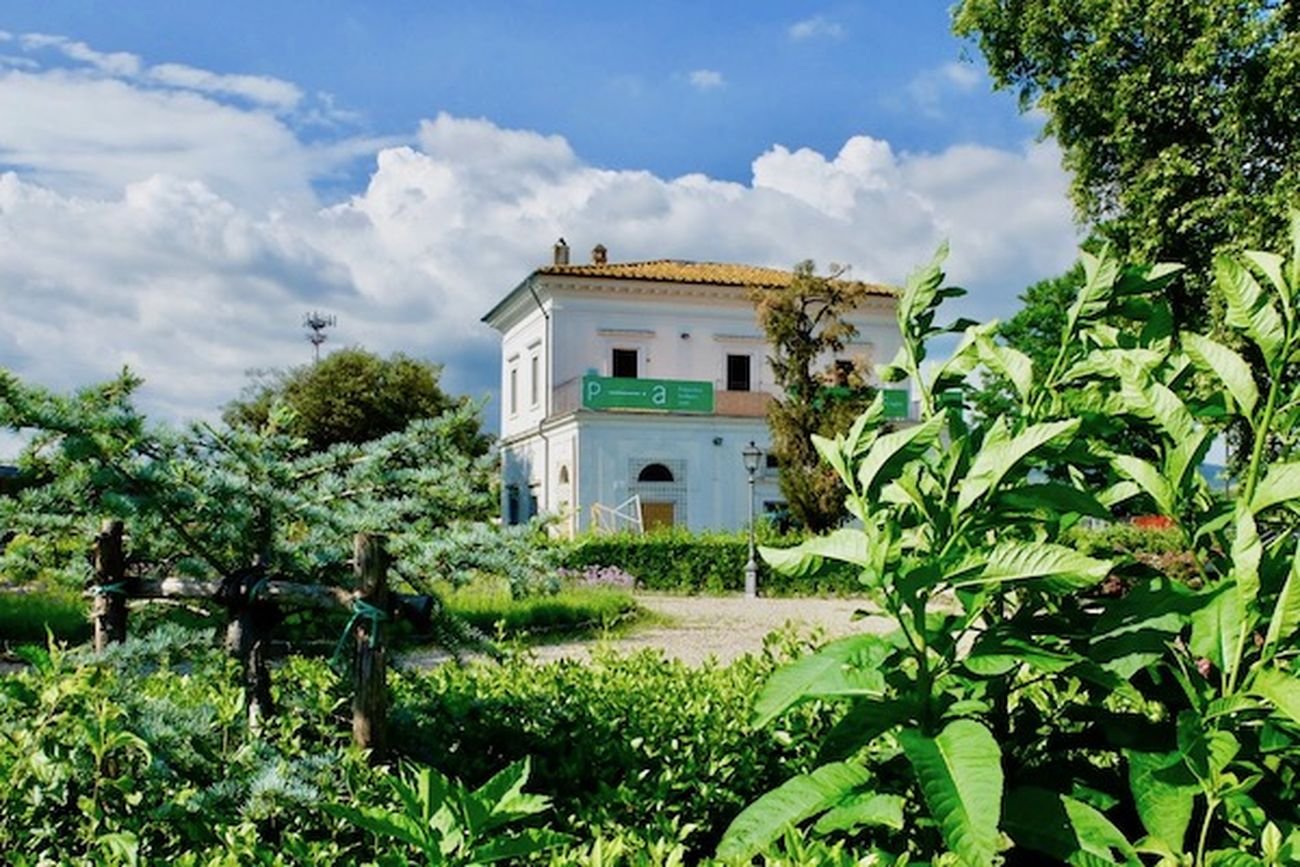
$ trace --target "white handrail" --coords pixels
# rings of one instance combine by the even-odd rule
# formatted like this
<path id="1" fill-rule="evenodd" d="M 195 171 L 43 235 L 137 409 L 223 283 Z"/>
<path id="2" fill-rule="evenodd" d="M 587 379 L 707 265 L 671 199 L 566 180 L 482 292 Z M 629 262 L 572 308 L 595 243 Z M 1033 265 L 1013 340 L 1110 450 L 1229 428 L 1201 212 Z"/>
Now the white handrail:
<path id="1" fill-rule="evenodd" d="M 617 532 L 621 530 L 632 530 L 638 533 L 644 533 L 644 525 L 640 495 L 634 495 L 614 508 L 598 503 L 592 505 L 593 529 L 599 532 Z"/>

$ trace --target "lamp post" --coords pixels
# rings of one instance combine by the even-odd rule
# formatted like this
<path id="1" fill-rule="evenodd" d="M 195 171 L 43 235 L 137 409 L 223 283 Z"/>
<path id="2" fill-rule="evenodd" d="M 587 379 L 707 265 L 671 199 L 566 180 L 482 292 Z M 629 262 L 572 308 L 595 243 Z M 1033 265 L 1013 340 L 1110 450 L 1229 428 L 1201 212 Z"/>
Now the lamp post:
<path id="1" fill-rule="evenodd" d="M 757 598 L 757 575 L 758 569 L 755 557 L 755 535 L 754 512 L 755 475 L 763 452 L 751 440 L 742 451 L 743 462 L 748 474 L 748 509 L 749 519 L 748 542 L 748 560 L 744 568 L 744 592 L 746 598 Z"/>

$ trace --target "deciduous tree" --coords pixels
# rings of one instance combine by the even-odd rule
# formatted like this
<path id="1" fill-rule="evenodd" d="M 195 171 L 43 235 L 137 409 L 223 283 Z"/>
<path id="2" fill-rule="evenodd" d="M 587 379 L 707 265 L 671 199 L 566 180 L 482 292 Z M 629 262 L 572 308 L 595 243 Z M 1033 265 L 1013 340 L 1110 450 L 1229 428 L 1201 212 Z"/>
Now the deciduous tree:
<path id="1" fill-rule="evenodd" d="M 1286 212 L 1300 193 L 1300 2 L 1279 0 L 962 0 L 954 9 L 954 31 L 977 41 L 997 87 L 1017 90 L 1023 109 L 1041 110 L 1047 118 L 1044 133 L 1060 142 L 1072 181 L 1072 194 L 1080 217 L 1117 245 L 1120 254 L 1148 261 L 1179 261 L 1188 267 L 1186 279 L 1169 285 L 1169 297 L 1179 324 L 1197 324 L 1205 317 L 1213 256 L 1223 246 L 1266 248 L 1280 245 L 1286 234 Z"/>
<path id="2" fill-rule="evenodd" d="M 814 263 L 808 260 L 797 265 L 790 285 L 781 289 L 761 288 L 752 291 L 759 323 L 771 347 L 769 362 L 783 395 L 771 403 L 768 414 L 772 437 L 772 449 L 780 465 L 780 487 L 794 521 L 818 533 L 838 525 L 843 518 L 845 489 L 833 472 L 820 463 L 811 439 L 813 434 L 830 435 L 846 427 L 869 402 L 875 391 L 867 387 L 868 360 L 839 358 L 858 332 L 846 316 L 863 302 L 869 286 L 845 278 L 845 269 L 832 266 L 829 276 L 817 276 Z"/>
<path id="3" fill-rule="evenodd" d="M 278 403 L 290 411 L 283 416 L 284 432 L 303 439 L 312 452 L 342 443 L 359 444 L 406 428 L 413 420 L 435 418 L 469 406 L 469 398 L 448 396 L 440 386 L 441 365 L 397 353 L 385 358 L 355 346 L 333 352 L 319 362 L 262 375 L 247 388 L 243 396 L 226 406 L 223 416 L 229 425 L 256 430 L 267 426 Z M 474 414 L 468 414 L 454 435 L 455 443 L 471 456 L 486 454 L 489 443 Z"/>

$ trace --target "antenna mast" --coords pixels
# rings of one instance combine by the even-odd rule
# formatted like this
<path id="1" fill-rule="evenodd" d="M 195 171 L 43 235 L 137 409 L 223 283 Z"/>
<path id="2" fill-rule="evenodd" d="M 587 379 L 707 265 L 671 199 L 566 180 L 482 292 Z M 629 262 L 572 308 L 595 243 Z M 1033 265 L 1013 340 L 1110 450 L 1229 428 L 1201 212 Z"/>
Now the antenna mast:
<path id="1" fill-rule="evenodd" d="M 314 353 L 314 362 L 318 363 L 320 359 L 320 346 L 327 340 L 327 336 L 324 332 L 326 328 L 335 326 L 337 322 L 335 315 L 324 315 L 316 311 L 312 311 L 304 316 L 303 326 L 311 331 L 305 338 L 312 344 Z"/>

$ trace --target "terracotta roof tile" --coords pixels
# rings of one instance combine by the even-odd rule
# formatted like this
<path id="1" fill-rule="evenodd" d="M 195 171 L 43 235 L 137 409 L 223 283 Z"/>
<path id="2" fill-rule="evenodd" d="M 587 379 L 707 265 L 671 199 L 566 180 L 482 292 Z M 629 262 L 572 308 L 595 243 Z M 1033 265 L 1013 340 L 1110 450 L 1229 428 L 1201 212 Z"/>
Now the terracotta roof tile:
<path id="1" fill-rule="evenodd" d="M 789 285 L 794 275 L 791 271 L 748 265 L 663 259 L 639 262 L 592 264 L 550 265 L 539 268 L 536 273 L 546 275 L 606 278 L 684 283 L 781 288 Z M 886 285 L 864 284 L 870 294 L 892 296 L 897 294 L 896 290 Z"/>

